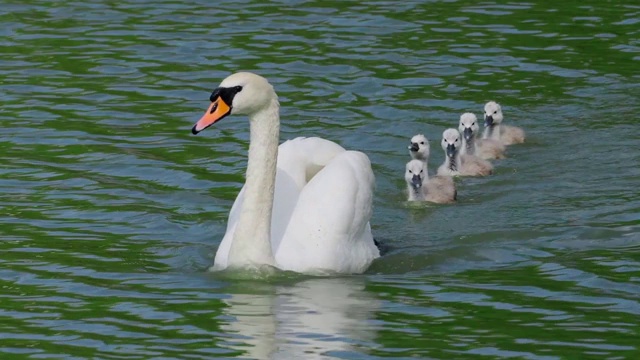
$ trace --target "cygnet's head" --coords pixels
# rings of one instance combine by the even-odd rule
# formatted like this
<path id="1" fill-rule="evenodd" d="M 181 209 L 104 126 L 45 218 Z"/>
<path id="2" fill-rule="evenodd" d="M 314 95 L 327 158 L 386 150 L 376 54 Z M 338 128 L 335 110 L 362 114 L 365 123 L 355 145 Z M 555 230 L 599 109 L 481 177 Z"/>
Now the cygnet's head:
<path id="1" fill-rule="evenodd" d="M 192 129 L 192 133 L 196 134 L 231 114 L 244 115 L 252 115 L 270 106 L 277 97 L 271 84 L 263 77 L 253 73 L 247 72 L 239 72 L 231 75 L 224 79 L 216 89 L 214 89 L 210 97 L 211 104 L 201 119 L 196 123 Z"/>
<path id="2" fill-rule="evenodd" d="M 460 135 L 459 131 L 453 128 L 449 128 L 444 131 L 441 143 L 443 149 L 448 157 L 451 158 L 455 157 L 456 154 L 461 145 Z"/>
<path id="3" fill-rule="evenodd" d="M 503 120 L 503 116 L 501 108 L 499 104 L 494 101 L 491 101 L 485 104 L 484 111 L 484 116 L 485 126 L 499 125 Z"/>
<path id="4" fill-rule="evenodd" d="M 422 185 L 422 181 L 427 175 L 427 171 L 426 162 L 419 160 L 413 160 L 410 161 L 406 164 L 405 179 L 408 184 L 415 189 L 419 189 Z"/>
<path id="5" fill-rule="evenodd" d="M 471 140 L 474 135 L 479 129 L 477 122 L 477 118 L 475 114 L 467 112 L 461 115 L 458 129 L 459 131 L 467 142 Z"/>
<path id="6" fill-rule="evenodd" d="M 430 146 L 429 142 L 425 136 L 421 134 L 419 134 L 412 137 L 410 141 L 410 145 L 408 147 L 412 159 L 427 160 L 430 154 Z"/>

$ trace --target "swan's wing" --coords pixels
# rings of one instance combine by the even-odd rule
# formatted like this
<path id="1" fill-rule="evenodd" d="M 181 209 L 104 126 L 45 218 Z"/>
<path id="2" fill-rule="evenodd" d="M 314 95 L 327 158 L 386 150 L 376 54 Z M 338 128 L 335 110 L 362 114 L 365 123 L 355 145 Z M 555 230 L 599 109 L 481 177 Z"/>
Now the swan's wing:
<path id="1" fill-rule="evenodd" d="M 288 225 L 293 211 L 297 203 L 300 192 L 307 182 L 307 177 L 311 178 L 332 160 L 335 155 L 346 150 L 337 144 L 320 138 L 309 138 L 299 137 L 285 142 L 278 147 L 278 155 L 271 231 L 272 249 L 275 253 Z M 228 218 L 226 232 L 217 251 L 212 270 L 218 270 L 226 268 L 228 255 L 244 200 L 244 185 L 233 203 Z"/>
<path id="2" fill-rule="evenodd" d="M 275 255 L 278 266 L 286 270 L 305 271 L 312 269 L 320 269 L 348 273 L 363 272 L 379 254 L 378 250 L 373 241 L 369 223 L 372 212 L 372 204 L 374 184 L 374 177 L 368 157 L 364 153 L 353 151 L 345 151 L 335 156 L 330 163 L 315 175 L 302 190 L 286 231 Z"/>
<path id="3" fill-rule="evenodd" d="M 292 176 L 301 189 L 318 172 L 331 162 L 336 155 L 346 151 L 344 148 L 334 142 L 316 137 L 305 138 L 304 136 L 287 141 L 280 145 L 278 151 L 278 167 Z"/>

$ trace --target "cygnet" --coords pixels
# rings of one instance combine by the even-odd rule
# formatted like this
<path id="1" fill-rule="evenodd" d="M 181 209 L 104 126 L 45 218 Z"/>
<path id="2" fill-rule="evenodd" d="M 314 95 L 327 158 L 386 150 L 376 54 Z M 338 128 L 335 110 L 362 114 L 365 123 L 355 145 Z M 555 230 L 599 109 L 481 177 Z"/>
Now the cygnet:
<path id="1" fill-rule="evenodd" d="M 461 176 L 484 176 L 492 174 L 493 170 L 493 166 L 488 161 L 469 154 L 461 155 L 460 150 L 462 143 L 460 134 L 457 129 L 452 128 L 444 130 L 441 145 L 445 153 L 445 160 L 438 170 L 438 175 Z"/>
<path id="2" fill-rule="evenodd" d="M 408 190 L 408 201 L 426 201 L 441 204 L 456 202 L 457 193 L 453 179 L 449 176 L 437 176 L 429 177 L 427 167 L 427 162 L 413 159 L 406 164 L 405 178 Z"/>
<path id="3" fill-rule="evenodd" d="M 510 145 L 525 142 L 525 134 L 524 130 L 518 127 L 501 124 L 504 118 L 501 107 L 499 104 L 494 101 L 489 101 L 484 108 L 484 114 L 485 128 L 483 134 L 483 139 L 492 139 L 500 142 L 505 145 Z"/>
<path id="4" fill-rule="evenodd" d="M 478 138 L 479 127 L 477 118 L 475 114 L 467 112 L 461 115 L 458 129 L 462 136 L 462 148 L 459 150 L 461 155 L 467 154 L 474 155 L 482 159 L 500 159 L 504 158 L 505 146 L 499 141 L 491 139 L 486 139 Z"/>
<path id="5" fill-rule="evenodd" d="M 429 142 L 425 136 L 421 134 L 417 134 L 411 138 L 410 143 L 411 143 L 408 147 L 410 154 L 412 159 L 427 161 L 429 157 L 430 153 L 430 146 Z"/>

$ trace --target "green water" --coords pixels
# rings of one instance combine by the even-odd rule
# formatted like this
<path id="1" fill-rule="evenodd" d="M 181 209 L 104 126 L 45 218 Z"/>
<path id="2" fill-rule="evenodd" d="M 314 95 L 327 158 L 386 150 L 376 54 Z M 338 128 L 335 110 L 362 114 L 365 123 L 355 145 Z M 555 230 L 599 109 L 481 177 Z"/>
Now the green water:
<path id="1" fill-rule="evenodd" d="M 534 1 L 530 2 L 426 1 L 216 1 L 0 1 L 0 151 L 0 359 L 74 359 L 347 358 L 351 359 L 416 358 L 637 359 L 640 354 L 640 127 L 640 4 L 634 0 Z M 206 108 L 210 91 L 229 73 L 241 70 L 256 71 L 273 82 L 282 102 L 282 139 L 319 135 L 368 154 L 377 176 L 373 233 L 389 250 L 364 275 L 332 278 L 284 277 L 268 280 L 226 278 L 206 273 L 225 230 L 226 216 L 244 180 L 248 134 L 246 119 L 231 118 L 195 137 L 189 130 Z M 437 138 L 467 110 L 481 114 L 483 104 L 492 98 L 502 103 L 506 122 L 527 130 L 527 144 L 509 147 L 507 159 L 495 162 L 495 176 L 459 180 L 459 204 L 411 208 L 405 202 L 403 174 L 409 136 L 422 131 L 432 142 L 432 170 L 444 159 Z"/>

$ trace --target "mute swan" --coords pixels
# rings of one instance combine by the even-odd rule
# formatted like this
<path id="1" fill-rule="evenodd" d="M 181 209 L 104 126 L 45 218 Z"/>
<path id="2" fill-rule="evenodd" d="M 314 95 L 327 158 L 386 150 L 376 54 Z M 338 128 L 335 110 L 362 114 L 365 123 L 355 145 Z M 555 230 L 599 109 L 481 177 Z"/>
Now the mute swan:
<path id="1" fill-rule="evenodd" d="M 525 134 L 523 129 L 514 126 L 502 125 L 503 115 L 500 105 L 493 101 L 491 101 L 485 104 L 484 110 L 485 130 L 484 128 L 483 139 L 491 139 L 499 141 L 506 145 L 510 145 L 525 142 Z"/>
<path id="2" fill-rule="evenodd" d="M 459 132 L 463 135 L 462 140 L 462 146 L 460 150 L 461 155 L 468 154 L 474 155 L 482 159 L 501 159 L 505 157 L 504 155 L 505 147 L 501 142 L 490 139 L 482 139 L 477 137 L 477 135 L 479 128 L 476 115 L 468 112 L 460 115 Z"/>
<path id="3" fill-rule="evenodd" d="M 252 73 L 240 72 L 228 76 L 210 96 L 211 104 L 203 116 L 192 128 L 192 133 L 196 134 L 229 115 L 249 115 L 250 139 L 245 183 L 230 210 L 226 232 L 218 249 L 211 270 L 221 270 L 227 268 L 259 268 L 265 265 L 296 272 L 313 274 L 330 272 L 345 273 L 360 273 L 365 271 L 374 259 L 380 256 L 372 236 L 369 222 L 372 212 L 374 177 L 369 159 L 364 153 L 346 150 L 334 142 L 318 138 L 295 138 L 278 146 L 280 121 L 278 98 L 271 84 L 265 78 Z"/>
<path id="4" fill-rule="evenodd" d="M 490 175 L 493 170 L 493 166 L 487 161 L 479 158 L 473 155 L 462 155 L 458 152 L 461 147 L 461 139 L 460 134 L 457 129 L 451 128 L 444 131 L 441 143 L 442 147 L 445 152 L 445 162 L 438 168 L 438 175 L 461 176 L 483 176 Z"/>
<path id="5" fill-rule="evenodd" d="M 455 202 L 457 193 L 452 177 L 448 176 L 439 176 L 429 177 L 426 161 L 413 159 L 406 164 L 405 179 L 407 183 L 408 195 L 408 201 L 427 201 L 441 204 Z"/>
<path id="6" fill-rule="evenodd" d="M 427 161 L 429 157 L 430 153 L 430 146 L 429 142 L 425 136 L 421 134 L 417 134 L 410 139 L 411 144 L 408 148 L 412 159 Z"/>

